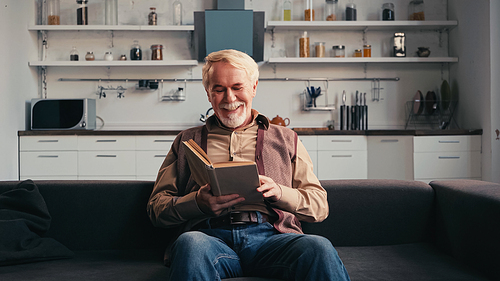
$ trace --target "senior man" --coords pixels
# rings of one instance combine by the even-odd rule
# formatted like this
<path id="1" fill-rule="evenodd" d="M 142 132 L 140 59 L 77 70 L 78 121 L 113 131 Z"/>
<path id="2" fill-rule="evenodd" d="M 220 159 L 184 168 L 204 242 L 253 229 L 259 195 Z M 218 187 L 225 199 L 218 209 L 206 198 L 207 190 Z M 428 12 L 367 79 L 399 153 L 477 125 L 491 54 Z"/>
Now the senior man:
<path id="1" fill-rule="evenodd" d="M 161 167 L 148 204 L 148 213 L 154 225 L 162 227 L 178 227 L 178 237 L 168 248 L 165 255 L 165 263 L 171 267 L 169 280 L 217 280 L 234 277 L 249 276 L 267 277 L 288 280 L 349 280 L 348 274 L 336 251 L 328 239 L 322 237 L 303 234 L 299 221 L 320 222 L 329 215 L 326 192 L 314 174 L 310 157 L 295 133 L 289 129 L 271 124 L 267 118 L 252 108 L 252 101 L 256 94 L 259 73 L 257 64 L 250 56 L 235 50 L 223 50 L 207 55 L 202 71 L 204 87 L 214 112 L 205 125 L 185 130 L 178 135 Z M 257 190 L 262 193 L 264 200 L 260 203 L 245 204 L 245 199 L 237 194 L 214 196 L 209 184 L 200 187 L 191 176 L 182 142 L 193 138 L 206 152 L 212 162 L 231 161 L 256 161 L 261 185 Z"/>

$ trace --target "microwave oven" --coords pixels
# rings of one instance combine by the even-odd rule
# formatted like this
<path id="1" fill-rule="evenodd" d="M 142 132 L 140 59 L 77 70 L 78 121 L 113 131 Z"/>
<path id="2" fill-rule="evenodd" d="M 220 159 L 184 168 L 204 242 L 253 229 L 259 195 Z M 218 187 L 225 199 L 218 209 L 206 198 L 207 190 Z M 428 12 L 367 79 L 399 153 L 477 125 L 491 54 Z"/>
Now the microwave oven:
<path id="1" fill-rule="evenodd" d="M 31 99 L 31 109 L 30 113 L 31 117 L 31 122 L 30 126 L 31 130 L 96 130 L 96 100 L 94 99 L 82 98 L 84 99 Z"/>

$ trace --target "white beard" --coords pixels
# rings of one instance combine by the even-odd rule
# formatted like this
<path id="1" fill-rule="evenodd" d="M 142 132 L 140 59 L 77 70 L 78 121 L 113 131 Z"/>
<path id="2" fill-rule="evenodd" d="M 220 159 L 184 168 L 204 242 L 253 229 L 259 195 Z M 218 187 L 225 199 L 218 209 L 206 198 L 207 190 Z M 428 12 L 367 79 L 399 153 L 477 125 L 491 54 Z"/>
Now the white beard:
<path id="1" fill-rule="evenodd" d="M 223 108 L 230 109 L 234 109 L 241 105 L 243 107 L 243 111 L 239 114 L 240 113 L 235 113 L 229 114 L 227 118 L 220 116 L 220 120 L 226 127 L 231 128 L 236 128 L 240 126 L 245 122 L 246 118 L 245 111 L 246 113 L 246 106 L 244 103 L 240 102 L 234 102 L 236 103 L 228 104 L 222 104 L 218 107 Z"/>

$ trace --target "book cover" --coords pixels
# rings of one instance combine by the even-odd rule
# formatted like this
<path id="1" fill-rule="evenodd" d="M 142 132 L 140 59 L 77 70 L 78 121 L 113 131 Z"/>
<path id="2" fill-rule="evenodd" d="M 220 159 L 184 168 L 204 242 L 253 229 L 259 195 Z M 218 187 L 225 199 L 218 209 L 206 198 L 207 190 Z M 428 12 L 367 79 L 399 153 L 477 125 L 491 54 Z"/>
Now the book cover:
<path id="1" fill-rule="evenodd" d="M 186 157 L 194 180 L 201 186 L 210 183 L 213 194 L 217 196 L 232 194 L 238 194 L 245 198 L 245 203 L 253 203 L 263 201 L 263 197 L 261 193 L 256 190 L 260 185 L 260 182 L 256 163 L 252 161 L 232 161 L 212 163 L 208 156 L 194 140 L 182 141 L 186 151 Z"/>

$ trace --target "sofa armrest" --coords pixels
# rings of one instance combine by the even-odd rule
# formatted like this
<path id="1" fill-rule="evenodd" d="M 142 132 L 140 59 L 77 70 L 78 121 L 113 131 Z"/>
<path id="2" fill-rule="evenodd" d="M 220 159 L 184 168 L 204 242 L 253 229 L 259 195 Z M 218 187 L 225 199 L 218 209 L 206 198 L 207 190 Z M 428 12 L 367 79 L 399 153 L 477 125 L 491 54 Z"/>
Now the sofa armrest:
<path id="1" fill-rule="evenodd" d="M 448 181 L 434 181 L 429 184 L 434 188 L 436 195 L 436 244 L 451 255 L 485 273 L 495 280 L 500 279 L 500 238 L 500 184 L 471 180 L 450 180 Z"/>

